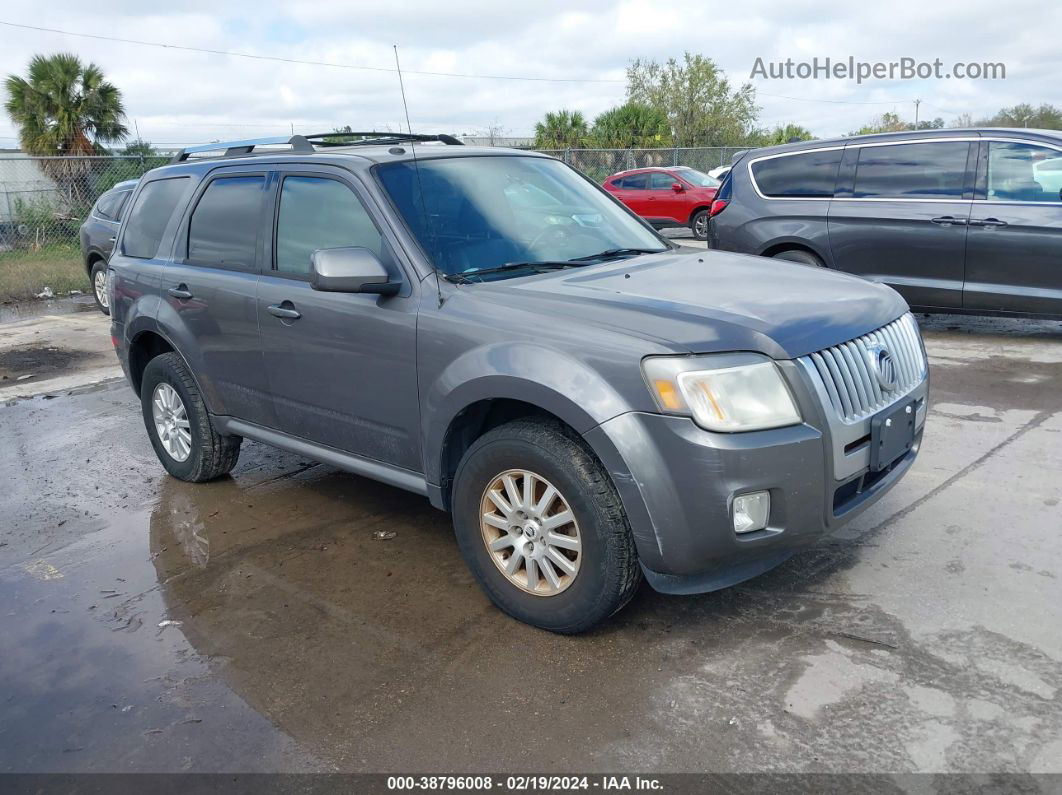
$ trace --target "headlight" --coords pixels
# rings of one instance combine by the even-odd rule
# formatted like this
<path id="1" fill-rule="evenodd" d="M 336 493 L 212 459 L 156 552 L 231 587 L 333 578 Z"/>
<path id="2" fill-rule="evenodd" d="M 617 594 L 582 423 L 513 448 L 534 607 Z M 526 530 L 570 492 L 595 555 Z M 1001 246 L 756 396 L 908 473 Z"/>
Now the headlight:
<path id="1" fill-rule="evenodd" d="M 659 408 L 666 413 L 692 416 L 696 423 L 707 430 L 723 432 L 737 432 L 766 429 L 796 424 L 802 421 L 799 411 L 775 363 L 771 360 L 755 354 L 723 354 L 715 356 L 689 357 L 650 357 L 643 360 L 643 373 Z"/>

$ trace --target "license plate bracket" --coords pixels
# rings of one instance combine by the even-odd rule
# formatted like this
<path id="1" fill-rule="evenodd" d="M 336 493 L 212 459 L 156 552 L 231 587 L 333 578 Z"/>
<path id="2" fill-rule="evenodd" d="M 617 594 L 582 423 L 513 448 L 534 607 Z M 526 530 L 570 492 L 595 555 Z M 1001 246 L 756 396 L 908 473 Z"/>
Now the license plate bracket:
<path id="1" fill-rule="evenodd" d="M 915 403 L 911 401 L 891 408 L 880 413 L 872 419 L 871 432 L 870 469 L 875 472 L 881 471 L 910 450 L 914 444 L 916 410 Z"/>

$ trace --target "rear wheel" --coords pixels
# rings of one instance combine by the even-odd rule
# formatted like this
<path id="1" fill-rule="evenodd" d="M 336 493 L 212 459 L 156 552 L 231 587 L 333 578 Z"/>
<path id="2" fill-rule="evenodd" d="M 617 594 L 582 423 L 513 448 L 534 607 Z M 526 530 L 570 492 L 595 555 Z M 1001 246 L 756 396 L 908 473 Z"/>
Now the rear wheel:
<path id="1" fill-rule="evenodd" d="M 774 255 L 773 258 L 783 260 L 795 262 L 814 267 L 825 267 L 824 263 L 819 257 L 812 253 L 805 250 L 795 249 L 780 252 Z"/>
<path id="2" fill-rule="evenodd" d="M 107 292 L 107 266 L 105 260 L 96 260 L 92 266 L 90 273 L 90 280 L 96 305 L 101 312 L 106 315 L 110 314 L 109 302 Z"/>
<path id="3" fill-rule="evenodd" d="M 471 446 L 459 465 L 454 485 L 453 514 L 456 537 L 465 561 L 488 597 L 502 610 L 521 621 L 558 633 L 571 634 L 586 631 L 624 606 L 634 594 L 640 581 L 640 568 L 627 519 L 610 478 L 577 437 L 558 424 L 519 419 L 488 432 Z"/>
<path id="4" fill-rule="evenodd" d="M 154 357 L 144 370 L 141 388 L 142 412 L 150 440 L 160 461 L 168 473 L 179 479 L 194 482 L 208 481 L 228 473 L 237 463 L 242 438 L 237 436 L 223 436 L 215 430 L 196 384 L 182 358 L 177 353 L 171 352 Z"/>
<path id="5" fill-rule="evenodd" d="M 708 236 L 709 214 L 708 210 L 700 210 L 692 216 L 690 227 L 696 240 L 707 240 Z"/>

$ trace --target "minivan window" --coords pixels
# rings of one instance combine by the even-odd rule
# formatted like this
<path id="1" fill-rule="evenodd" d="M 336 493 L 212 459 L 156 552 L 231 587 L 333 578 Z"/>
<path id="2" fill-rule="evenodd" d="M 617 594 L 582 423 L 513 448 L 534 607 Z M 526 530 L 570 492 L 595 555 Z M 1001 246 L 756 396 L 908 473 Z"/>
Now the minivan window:
<path id="1" fill-rule="evenodd" d="M 916 198 L 961 199 L 964 191 L 967 158 L 969 143 L 962 141 L 919 143 L 861 147 L 858 154 L 853 194 L 857 198 Z"/>
<path id="2" fill-rule="evenodd" d="M 288 176 L 283 181 L 277 225 L 276 268 L 281 273 L 307 275 L 312 271 L 311 256 L 318 249 L 360 246 L 369 249 L 380 256 L 382 247 L 382 237 L 362 203 L 349 187 L 336 180 L 316 177 Z"/>
<path id="3" fill-rule="evenodd" d="M 752 174 L 761 193 L 770 197 L 830 197 L 834 195 L 837 173 L 842 154 L 841 148 L 806 152 L 769 158 L 752 164 Z"/>
<path id="4" fill-rule="evenodd" d="M 1059 151 L 1047 147 L 1015 142 L 989 141 L 987 182 L 988 198 L 1003 201 L 1044 202 L 1059 202 L 1062 198 L 1062 171 Z"/>
<path id="5" fill-rule="evenodd" d="M 260 225 L 262 195 L 265 176 L 228 176 L 217 178 L 210 182 L 193 212 L 189 226 L 188 241 L 188 261 L 226 268 L 251 269 L 255 266 L 258 229 Z"/>
<path id="6" fill-rule="evenodd" d="M 176 207 L 188 185 L 189 177 L 178 177 L 152 181 L 143 186 L 134 205 L 130 211 L 123 237 L 123 252 L 126 256 L 149 259 L 157 256 L 160 243 Z"/>

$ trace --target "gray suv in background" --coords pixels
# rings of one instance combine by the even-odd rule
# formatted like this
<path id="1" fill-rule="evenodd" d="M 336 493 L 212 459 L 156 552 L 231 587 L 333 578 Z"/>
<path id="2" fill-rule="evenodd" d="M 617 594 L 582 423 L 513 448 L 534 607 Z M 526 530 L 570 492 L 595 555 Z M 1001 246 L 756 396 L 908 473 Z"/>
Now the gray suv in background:
<path id="1" fill-rule="evenodd" d="M 714 249 L 762 255 L 845 271 L 888 284 L 900 292 L 912 307 L 928 311 L 1062 318 L 1062 132 L 1021 129 L 919 131 L 806 142 L 750 152 L 736 165 L 717 193 L 710 222 L 709 245 Z"/>
<path id="2" fill-rule="evenodd" d="M 141 402 L 145 427 L 163 467 L 178 479 L 206 482 L 232 470 L 244 438 L 272 445 L 427 497 L 434 506 L 451 512 L 458 546 L 476 580 L 495 604 L 516 618 L 559 633 L 584 631 L 624 606 L 643 577 L 663 593 L 696 593 L 722 588 L 764 572 L 874 503 L 909 469 L 917 453 L 926 416 L 927 364 L 917 326 L 895 290 L 849 276 L 732 254 L 680 251 L 590 180 L 558 160 L 530 152 L 461 146 L 450 137 L 366 133 L 366 139 L 335 146 L 333 134 L 217 144 L 180 153 L 173 164 L 147 173 L 134 194 L 108 269 L 113 338 L 120 361 Z"/>
<path id="3" fill-rule="evenodd" d="M 129 198 L 138 180 L 128 180 L 117 183 L 98 198 L 79 230 L 79 240 L 84 266 L 90 282 L 97 307 L 105 314 L 109 314 L 106 284 L 107 272 L 106 263 L 112 251 L 121 220 Z"/>

